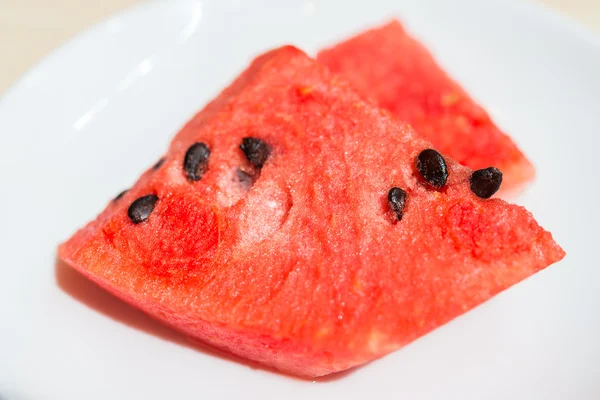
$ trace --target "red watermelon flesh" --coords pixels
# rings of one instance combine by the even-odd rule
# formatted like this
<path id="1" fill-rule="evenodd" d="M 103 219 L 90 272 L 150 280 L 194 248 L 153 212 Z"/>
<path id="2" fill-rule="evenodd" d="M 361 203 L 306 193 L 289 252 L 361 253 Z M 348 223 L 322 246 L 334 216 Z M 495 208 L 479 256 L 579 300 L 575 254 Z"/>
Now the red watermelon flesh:
<path id="1" fill-rule="evenodd" d="M 486 111 L 471 98 L 468 93 L 441 68 L 426 47 L 409 35 L 398 21 L 394 20 L 386 25 L 362 33 L 332 48 L 321 51 L 317 58 L 333 71 L 344 75 L 359 93 L 374 100 L 379 106 L 388 110 L 401 119 L 411 124 L 415 131 L 435 145 L 437 149 L 472 169 L 479 169 L 494 166 L 502 170 L 504 175 L 503 191 L 513 191 L 534 177 L 534 168 L 512 140 L 496 126 Z"/>
<path id="2" fill-rule="evenodd" d="M 469 191 L 470 170 L 447 158 L 448 184 L 438 191 L 427 184 L 415 169 L 415 157 L 431 144 L 415 136 L 411 129 L 362 99 L 347 85 L 295 47 L 284 47 L 259 56 L 244 73 L 179 131 L 158 168 L 150 168 L 127 193 L 111 202 L 99 216 L 58 248 L 61 259 L 106 289 L 163 322 L 195 338 L 235 354 L 301 377 L 317 377 L 359 365 L 395 350 L 452 319 L 564 256 L 563 251 L 524 208 L 496 199 L 482 200 Z M 198 141 L 207 145 L 211 152 L 203 175 L 196 181 L 190 179 L 183 164 L 189 148 Z M 251 163 L 240 148 L 246 137 L 260 138 L 270 150 L 262 169 Z M 135 225 L 130 215 L 135 199 L 152 194 L 157 198 L 146 220 Z M 407 198 L 402 219 L 398 220 L 387 202 L 388 191 L 394 186 L 405 189 Z"/>

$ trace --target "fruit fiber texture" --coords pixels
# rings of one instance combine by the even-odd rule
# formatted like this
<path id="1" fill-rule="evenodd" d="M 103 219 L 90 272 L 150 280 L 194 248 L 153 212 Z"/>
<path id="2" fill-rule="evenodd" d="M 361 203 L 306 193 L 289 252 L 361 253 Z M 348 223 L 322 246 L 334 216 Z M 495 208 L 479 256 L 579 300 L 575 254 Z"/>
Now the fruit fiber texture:
<path id="1" fill-rule="evenodd" d="M 351 88 L 298 49 L 286 46 L 259 56 L 244 73 L 182 128 L 171 144 L 159 169 L 150 168 L 124 196 L 110 203 L 100 215 L 59 247 L 60 258 L 106 289 L 163 322 L 195 338 L 235 354 L 295 375 L 312 378 L 360 365 L 399 348 L 563 257 L 563 251 L 524 208 L 496 199 L 483 201 L 468 189 L 471 171 L 448 158 L 449 183 L 441 190 L 434 190 L 416 173 L 415 160 L 420 151 L 431 146 L 385 112 L 362 100 Z M 211 150 L 202 179 L 194 181 L 185 176 L 184 160 L 187 149 L 200 141 Z M 251 164 L 240 148 L 244 137 L 258 138 L 268 145 L 270 152 L 261 170 Z M 146 222 L 133 224 L 127 210 L 136 199 L 153 193 L 158 199 Z M 387 203 L 388 192 L 394 186 L 407 191 L 403 219 L 399 222 Z"/>
<path id="2" fill-rule="evenodd" d="M 534 177 L 534 168 L 512 140 L 496 126 L 486 111 L 471 98 L 459 84 L 449 77 L 423 45 L 408 34 L 399 22 L 395 20 L 385 25 L 362 33 L 318 54 L 318 60 L 350 81 L 360 94 L 373 100 L 380 106 L 411 125 L 417 133 L 433 144 L 442 153 L 449 155 L 460 163 L 475 170 L 493 166 L 503 171 L 504 177 L 502 192 L 514 192 Z"/>

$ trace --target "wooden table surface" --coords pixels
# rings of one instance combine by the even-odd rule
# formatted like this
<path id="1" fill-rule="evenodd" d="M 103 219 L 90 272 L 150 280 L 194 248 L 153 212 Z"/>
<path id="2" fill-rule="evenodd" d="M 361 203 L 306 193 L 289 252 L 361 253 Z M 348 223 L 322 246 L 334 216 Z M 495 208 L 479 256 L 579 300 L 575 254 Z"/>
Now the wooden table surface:
<path id="1" fill-rule="evenodd" d="M 86 0 L 0 0 L 0 66 L 0 95 L 4 92 L 13 82 L 35 63 L 48 54 L 66 40 L 92 24 L 116 12 L 141 1 L 142 0 L 102 0 L 98 1 Z M 600 33 L 600 0 L 535 0 L 566 14 Z"/>

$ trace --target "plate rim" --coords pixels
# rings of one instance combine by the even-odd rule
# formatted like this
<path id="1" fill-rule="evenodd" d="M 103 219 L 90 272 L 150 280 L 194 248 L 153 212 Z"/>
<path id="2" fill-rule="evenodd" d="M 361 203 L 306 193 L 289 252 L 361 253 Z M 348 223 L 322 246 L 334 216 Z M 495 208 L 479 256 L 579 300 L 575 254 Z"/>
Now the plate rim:
<path id="1" fill-rule="evenodd" d="M 89 25 L 61 43 L 48 54 L 39 59 L 27 69 L 0 94 L 0 116 L 5 105 L 13 95 L 24 87 L 28 79 L 38 71 L 44 69 L 49 62 L 69 52 L 75 44 L 87 38 L 109 24 L 112 19 L 130 16 L 167 0 L 150 0 L 137 3 L 124 8 L 109 15 Z M 600 33 L 582 23 L 574 17 L 533 0 L 491 0 L 505 4 L 514 11 L 535 16 L 540 22 L 560 28 L 575 38 L 600 52 Z M 202 2 L 209 2 L 214 0 L 202 0 Z"/>

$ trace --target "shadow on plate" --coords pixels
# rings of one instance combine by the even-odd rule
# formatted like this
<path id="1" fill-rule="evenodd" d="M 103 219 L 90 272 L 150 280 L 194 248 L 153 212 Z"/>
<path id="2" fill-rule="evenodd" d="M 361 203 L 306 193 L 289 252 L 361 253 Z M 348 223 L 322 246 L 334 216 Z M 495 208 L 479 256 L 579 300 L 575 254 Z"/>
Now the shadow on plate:
<path id="1" fill-rule="evenodd" d="M 55 278 L 58 285 L 62 290 L 74 299 L 116 321 L 143 332 L 171 342 L 230 362 L 234 362 L 256 370 L 261 370 L 285 376 L 292 379 L 303 380 L 280 372 L 253 362 L 222 351 L 197 340 L 186 336 L 160 323 L 141 311 L 114 296 L 70 267 L 64 262 L 57 259 L 55 265 Z M 313 382 L 328 382 L 337 380 L 350 374 L 356 369 L 352 369 L 314 379 Z"/>

